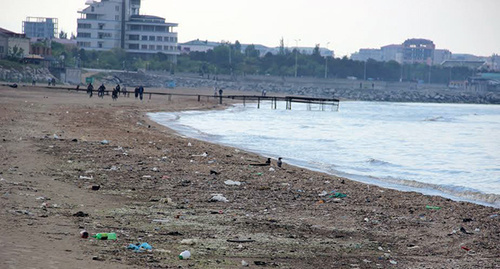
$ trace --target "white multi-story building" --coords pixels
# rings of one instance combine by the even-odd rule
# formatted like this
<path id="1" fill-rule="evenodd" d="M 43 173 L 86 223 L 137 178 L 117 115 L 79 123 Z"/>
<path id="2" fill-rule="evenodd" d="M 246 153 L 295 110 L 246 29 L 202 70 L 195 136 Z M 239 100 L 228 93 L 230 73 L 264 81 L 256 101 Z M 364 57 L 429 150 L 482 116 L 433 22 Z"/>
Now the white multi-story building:
<path id="1" fill-rule="evenodd" d="M 164 18 L 153 16 L 139 14 L 140 8 L 141 0 L 101 0 L 100 2 L 94 1 L 87 1 L 88 7 L 79 12 L 82 16 L 78 20 L 77 39 L 77 43 L 80 48 L 87 50 L 110 50 L 114 48 L 121 48 L 130 53 L 143 54 L 153 54 L 161 52 L 169 56 L 170 60 L 175 62 L 179 52 L 177 48 L 177 34 L 173 29 L 179 25 L 175 23 L 166 23 Z"/>

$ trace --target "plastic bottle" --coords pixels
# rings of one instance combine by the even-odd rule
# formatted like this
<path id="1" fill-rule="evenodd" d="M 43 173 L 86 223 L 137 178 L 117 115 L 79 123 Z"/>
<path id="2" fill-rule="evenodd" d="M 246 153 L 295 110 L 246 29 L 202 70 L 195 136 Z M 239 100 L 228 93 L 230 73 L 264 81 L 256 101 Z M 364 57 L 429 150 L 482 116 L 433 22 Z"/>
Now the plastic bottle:
<path id="1" fill-rule="evenodd" d="M 98 239 L 96 240 L 116 240 L 117 238 L 116 233 L 98 233 L 95 235 L 91 237 Z"/>
<path id="2" fill-rule="evenodd" d="M 183 260 L 188 259 L 192 256 L 191 255 L 190 251 L 187 250 L 183 251 L 181 254 L 180 252 L 179 259 Z"/>

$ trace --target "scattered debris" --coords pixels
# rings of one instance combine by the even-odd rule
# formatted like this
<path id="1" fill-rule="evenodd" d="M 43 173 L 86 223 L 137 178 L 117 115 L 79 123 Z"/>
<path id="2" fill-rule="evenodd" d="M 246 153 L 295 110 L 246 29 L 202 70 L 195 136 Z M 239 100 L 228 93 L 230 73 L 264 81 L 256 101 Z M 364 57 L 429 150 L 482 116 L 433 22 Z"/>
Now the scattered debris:
<path id="1" fill-rule="evenodd" d="M 234 185 L 238 186 L 242 184 L 242 183 L 238 181 L 227 180 L 223 182 L 227 185 Z"/>
<path id="2" fill-rule="evenodd" d="M 209 201 L 212 202 L 228 202 L 230 201 L 221 194 L 213 194 L 213 195 Z"/>
<path id="3" fill-rule="evenodd" d="M 73 215 L 73 216 L 78 217 L 87 217 L 90 215 L 87 213 L 82 212 L 84 211 L 79 211 L 74 214 Z"/>
<path id="4" fill-rule="evenodd" d="M 179 255 L 179 259 L 183 260 L 190 259 L 191 255 L 190 251 L 186 250 L 182 252 Z"/>

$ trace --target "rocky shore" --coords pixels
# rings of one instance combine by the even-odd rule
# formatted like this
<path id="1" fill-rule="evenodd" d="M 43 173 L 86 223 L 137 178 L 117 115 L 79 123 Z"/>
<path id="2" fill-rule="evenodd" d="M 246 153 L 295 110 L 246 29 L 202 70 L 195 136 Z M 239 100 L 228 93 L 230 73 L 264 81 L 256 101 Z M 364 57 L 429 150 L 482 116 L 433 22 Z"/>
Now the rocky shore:
<path id="1" fill-rule="evenodd" d="M 279 169 L 274 158 L 270 166 L 264 165 L 266 158 L 236 149 L 208 143 L 181 136 L 148 120 L 144 113 L 158 111 L 177 111 L 183 109 L 216 109 L 226 107 L 191 97 L 155 98 L 142 102 L 133 98 L 89 98 L 85 93 L 39 87 L 20 87 L 16 89 L 0 86 L 0 150 L 1 154 L 0 173 L 1 206 L 0 217 L 0 268 L 237 268 L 241 267 L 260 268 L 497 268 L 500 263 L 500 218 L 499 209 L 411 192 L 401 192 L 363 184 L 350 180 L 286 165 Z M 80 238 L 80 232 L 85 229 L 92 235 L 101 232 L 115 232 L 118 240 L 99 241 L 93 238 Z M 148 243 L 153 249 L 135 251 L 126 247 L 138 243 Z M 191 252 L 191 259 L 181 261 L 177 256 L 186 249 Z M 191 92 L 187 89 L 175 89 L 179 92 Z"/>
<path id="2" fill-rule="evenodd" d="M 146 87 L 167 88 L 171 82 L 175 82 L 176 87 L 187 88 L 214 88 L 233 89 L 241 91 L 258 92 L 265 91 L 269 94 L 298 95 L 314 97 L 340 98 L 342 100 L 378 101 L 397 102 L 457 103 L 494 104 L 500 104 L 500 92 L 480 91 L 472 89 L 450 89 L 444 85 L 432 85 L 409 83 L 393 83 L 377 81 L 365 81 L 338 79 L 286 78 L 276 78 L 261 76 L 252 76 L 233 78 L 219 76 L 217 80 L 198 77 L 191 74 L 182 74 L 174 76 L 160 73 L 114 73 L 105 77 L 105 81 L 109 83 L 123 83 L 129 85 L 142 85 Z"/>

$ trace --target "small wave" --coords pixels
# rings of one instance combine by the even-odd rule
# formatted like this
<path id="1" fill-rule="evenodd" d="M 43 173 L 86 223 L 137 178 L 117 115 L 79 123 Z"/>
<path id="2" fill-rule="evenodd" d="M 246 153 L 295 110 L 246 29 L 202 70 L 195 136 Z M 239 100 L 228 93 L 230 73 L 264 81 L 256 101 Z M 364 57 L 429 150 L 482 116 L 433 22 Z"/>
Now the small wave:
<path id="1" fill-rule="evenodd" d="M 435 117 L 427 118 L 422 121 L 438 121 L 443 120 L 445 119 L 441 116 L 437 116 Z"/>
<path id="2" fill-rule="evenodd" d="M 377 159 L 371 158 L 367 160 L 368 163 L 372 165 L 382 166 L 399 167 L 401 166 L 385 161 L 384 161 Z"/>
<path id="3" fill-rule="evenodd" d="M 421 191 L 419 192 L 427 193 L 438 192 L 438 194 L 451 199 L 468 201 L 482 204 L 496 207 L 500 209 L 500 195 L 496 194 L 492 194 L 484 193 L 480 191 L 466 187 L 449 185 L 442 185 L 429 183 L 425 183 L 412 180 L 407 180 L 388 177 L 389 178 L 377 178 L 377 180 L 387 183 L 413 188 Z"/>

